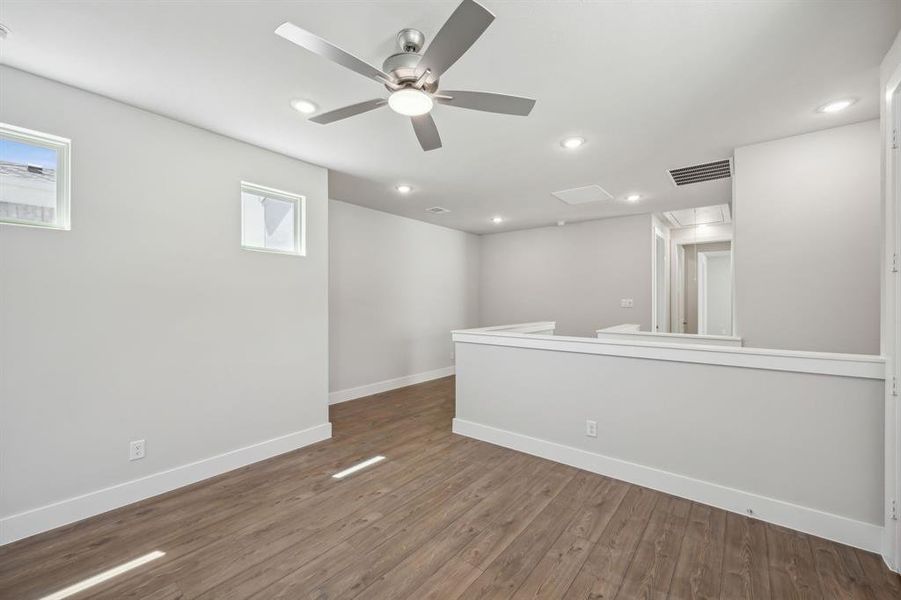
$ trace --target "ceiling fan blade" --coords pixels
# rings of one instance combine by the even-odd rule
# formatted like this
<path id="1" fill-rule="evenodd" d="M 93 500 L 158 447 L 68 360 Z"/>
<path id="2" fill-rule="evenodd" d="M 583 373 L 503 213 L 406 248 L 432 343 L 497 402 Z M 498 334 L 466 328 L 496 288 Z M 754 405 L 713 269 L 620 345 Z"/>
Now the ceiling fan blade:
<path id="1" fill-rule="evenodd" d="M 327 124 L 366 112 L 373 110 L 387 104 L 387 101 L 383 99 L 373 99 L 323 113 L 310 118 L 310 121 L 320 124 Z"/>
<path id="2" fill-rule="evenodd" d="M 463 0 L 435 36 L 427 48 L 417 67 L 417 75 L 421 76 L 426 70 L 430 71 L 429 79 L 433 81 L 439 77 L 463 55 L 481 35 L 495 18 L 493 14 L 473 0 Z"/>
<path id="3" fill-rule="evenodd" d="M 310 32 L 303 29 L 287 21 L 279 26 L 274 33 L 291 42 L 366 77 L 382 83 L 394 81 L 392 77 L 384 72 Z"/>
<path id="4" fill-rule="evenodd" d="M 514 115 L 525 116 L 529 115 L 536 101 L 535 99 L 496 93 L 472 91 L 452 91 L 440 90 L 436 96 L 436 101 L 445 105 L 481 111 Z"/>
<path id="5" fill-rule="evenodd" d="M 439 133 L 436 125 L 431 115 L 427 113 L 423 115 L 411 117 L 411 119 L 414 131 L 424 151 L 430 151 L 441 147 L 442 145 Z"/>

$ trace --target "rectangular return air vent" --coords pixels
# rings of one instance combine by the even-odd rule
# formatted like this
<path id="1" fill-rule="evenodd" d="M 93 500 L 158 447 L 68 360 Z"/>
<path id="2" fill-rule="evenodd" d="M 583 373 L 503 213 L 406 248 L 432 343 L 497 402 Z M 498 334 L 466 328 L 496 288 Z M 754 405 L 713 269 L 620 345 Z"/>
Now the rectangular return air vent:
<path id="1" fill-rule="evenodd" d="M 434 214 L 446 214 L 452 211 L 450 211 L 450 210 L 442 207 L 434 206 L 436 207 L 427 208 L 426 211 L 427 212 Z"/>
<path id="2" fill-rule="evenodd" d="M 567 204 L 576 205 L 602 201 L 608 200 L 612 200 L 613 196 L 599 185 L 591 185 L 582 187 L 553 192 L 552 195 Z"/>
<path id="3" fill-rule="evenodd" d="M 731 210 L 728 204 L 718 205 L 684 209 L 663 212 L 663 214 L 674 228 L 680 228 L 693 227 L 699 225 L 704 225 L 724 223 L 731 223 Z"/>
<path id="4" fill-rule="evenodd" d="M 728 159 L 718 161 L 674 169 L 668 171 L 675 185 L 680 186 L 707 181 L 722 179 L 731 177 L 731 161 Z"/>

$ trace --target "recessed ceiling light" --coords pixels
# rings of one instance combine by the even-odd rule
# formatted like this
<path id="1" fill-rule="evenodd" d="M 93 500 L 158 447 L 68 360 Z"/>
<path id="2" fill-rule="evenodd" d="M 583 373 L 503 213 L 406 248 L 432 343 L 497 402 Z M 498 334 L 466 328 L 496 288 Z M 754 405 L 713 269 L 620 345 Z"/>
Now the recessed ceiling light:
<path id="1" fill-rule="evenodd" d="M 402 194 L 406 194 L 412 191 L 412 187 L 409 185 L 405 184 L 401 184 L 396 186 L 396 190 Z"/>
<path id="2" fill-rule="evenodd" d="M 497 224 L 498 224 L 502 223 L 504 219 L 500 216 L 496 216 L 491 219 L 492 223 Z"/>
<path id="3" fill-rule="evenodd" d="M 567 223 L 563 220 L 558 220 L 556 224 L 561 227 L 565 225 Z"/>
<path id="4" fill-rule="evenodd" d="M 638 194 L 631 194 L 626 197 L 626 201 L 633 202 L 637 202 L 642 197 Z"/>
<path id="5" fill-rule="evenodd" d="M 582 137 L 574 136 L 565 138 L 561 142 L 562 146 L 567 149 L 574 149 L 578 148 L 584 144 L 586 140 Z"/>
<path id="6" fill-rule="evenodd" d="M 419 116 L 430 112 L 433 107 L 433 99 L 426 93 L 414 88 L 404 88 L 394 92 L 389 96 L 388 101 L 389 107 L 396 112 L 402 115 L 409 116 Z"/>
<path id="7" fill-rule="evenodd" d="M 826 113 L 834 113 L 839 112 L 847 108 L 856 102 L 856 99 L 843 99 L 841 100 L 833 101 L 821 106 L 817 110 L 817 112 Z"/>
<path id="8" fill-rule="evenodd" d="M 316 104 L 308 100 L 304 99 L 294 99 L 289 103 L 294 109 L 303 114 L 311 114 L 315 112 L 318 108 Z"/>

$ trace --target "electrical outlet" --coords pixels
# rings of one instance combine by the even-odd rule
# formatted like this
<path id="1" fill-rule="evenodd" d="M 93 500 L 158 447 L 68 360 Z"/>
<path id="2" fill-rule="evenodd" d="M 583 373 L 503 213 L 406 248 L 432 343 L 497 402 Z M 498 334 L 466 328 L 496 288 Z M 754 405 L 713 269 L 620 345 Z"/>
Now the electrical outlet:
<path id="1" fill-rule="evenodd" d="M 597 422 L 592 420 L 586 420 L 586 436 L 591 437 L 597 437 Z"/>
<path id="2" fill-rule="evenodd" d="M 634 306 L 634 299 L 630 298 L 625 298 L 621 299 L 621 307 L 624 308 L 633 308 Z"/>
<path id="3" fill-rule="evenodd" d="M 142 459 L 145 457 L 145 440 L 136 440 L 130 442 L 129 449 L 129 460 L 132 461 Z"/>

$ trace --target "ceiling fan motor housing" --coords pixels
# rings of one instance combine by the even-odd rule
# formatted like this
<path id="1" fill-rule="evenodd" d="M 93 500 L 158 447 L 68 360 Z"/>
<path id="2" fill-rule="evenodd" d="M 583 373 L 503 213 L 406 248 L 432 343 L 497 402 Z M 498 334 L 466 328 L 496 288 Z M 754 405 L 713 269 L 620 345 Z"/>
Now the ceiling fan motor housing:
<path id="1" fill-rule="evenodd" d="M 413 29 L 404 29 L 397 34 L 396 39 L 401 52 L 390 56 L 383 63 L 382 70 L 391 75 L 401 84 L 411 84 L 417 80 L 416 68 L 422 57 L 420 53 L 425 41 L 425 37 L 420 31 Z M 438 80 L 427 81 L 422 89 L 430 93 L 436 91 L 438 87 Z"/>

